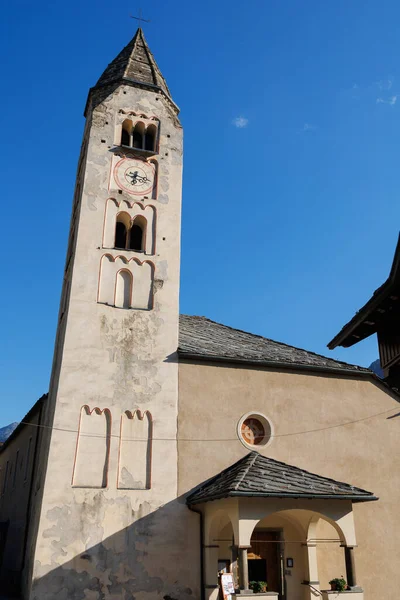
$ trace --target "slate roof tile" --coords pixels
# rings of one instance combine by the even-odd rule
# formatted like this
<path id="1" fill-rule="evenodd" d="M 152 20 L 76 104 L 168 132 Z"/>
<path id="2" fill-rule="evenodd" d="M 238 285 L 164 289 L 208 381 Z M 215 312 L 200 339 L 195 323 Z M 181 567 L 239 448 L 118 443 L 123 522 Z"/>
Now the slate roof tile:
<path id="1" fill-rule="evenodd" d="M 369 369 L 339 361 L 305 350 L 250 333 L 229 327 L 199 316 L 180 315 L 180 325 L 178 354 L 182 357 L 195 357 L 213 359 L 222 359 L 255 363 L 297 367 L 312 367 L 327 370 L 331 369 L 352 372 L 372 374 Z"/>
<path id="2" fill-rule="evenodd" d="M 187 496 L 187 503 L 191 505 L 218 499 L 237 496 L 280 497 L 290 497 L 348 499 L 356 502 L 378 500 L 372 493 L 360 488 L 315 474 L 262 455 L 254 450 L 237 462 L 203 484 Z"/>
<path id="3" fill-rule="evenodd" d="M 139 28 L 133 38 L 107 67 L 99 79 L 95 87 L 128 80 L 147 85 L 155 86 L 162 90 L 169 97 L 171 97 L 167 84 L 148 46 L 141 28 Z"/>

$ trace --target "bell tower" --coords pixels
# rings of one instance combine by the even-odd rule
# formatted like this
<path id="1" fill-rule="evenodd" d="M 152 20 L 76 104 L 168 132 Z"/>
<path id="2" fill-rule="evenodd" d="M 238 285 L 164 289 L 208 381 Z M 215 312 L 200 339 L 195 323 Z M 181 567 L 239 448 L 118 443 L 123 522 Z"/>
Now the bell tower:
<path id="1" fill-rule="evenodd" d="M 182 128 L 170 92 L 139 27 L 133 39 L 108 66 L 90 93 L 85 110 L 86 122 L 78 167 L 51 382 L 42 444 L 45 449 L 37 477 L 35 508 L 28 545 L 33 558 L 25 588 L 30 599 L 77 598 L 159 598 L 176 593 L 173 569 L 162 571 L 168 545 L 168 560 L 173 562 L 174 536 L 179 536 L 179 529 L 170 534 L 168 524 L 182 508 L 177 503 L 177 436 L 178 368 L 176 356 L 178 341 L 181 196 L 182 178 Z"/>

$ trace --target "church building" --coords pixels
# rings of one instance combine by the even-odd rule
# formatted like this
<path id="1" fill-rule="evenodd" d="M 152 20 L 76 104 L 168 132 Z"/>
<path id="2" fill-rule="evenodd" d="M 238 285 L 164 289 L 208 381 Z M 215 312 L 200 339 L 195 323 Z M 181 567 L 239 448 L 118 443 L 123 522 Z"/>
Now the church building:
<path id="1" fill-rule="evenodd" d="M 337 599 L 372 600 L 396 597 L 400 531 L 398 500 L 400 485 L 398 442 L 400 429 L 399 385 L 400 338 L 397 332 L 400 291 L 399 248 L 389 280 L 330 344 L 348 346 L 377 332 L 386 379 L 366 369 L 219 324 L 201 316 L 179 315 L 181 201 L 182 197 L 183 133 L 177 105 L 139 27 L 133 39 L 108 66 L 89 93 L 85 112 L 86 122 L 77 173 L 49 393 L 39 399 L 0 450 L 0 593 L 26 600 L 218 600 L 221 573 L 230 574 L 236 596 L 262 595 L 281 600 Z M 328 591 L 334 579 L 345 579 L 345 591 Z"/>

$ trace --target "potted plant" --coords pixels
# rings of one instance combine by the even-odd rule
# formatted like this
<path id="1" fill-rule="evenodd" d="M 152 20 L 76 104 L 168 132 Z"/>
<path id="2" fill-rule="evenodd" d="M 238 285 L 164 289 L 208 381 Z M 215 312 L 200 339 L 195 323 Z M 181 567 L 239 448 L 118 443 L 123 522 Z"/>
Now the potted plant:
<path id="1" fill-rule="evenodd" d="M 254 594 L 267 592 L 267 582 L 263 581 L 251 581 L 249 584 L 250 589 L 252 589 Z"/>
<path id="2" fill-rule="evenodd" d="M 348 585 L 342 575 L 340 578 L 334 578 L 328 582 L 331 586 L 331 590 L 340 592 L 346 590 L 347 586 Z"/>

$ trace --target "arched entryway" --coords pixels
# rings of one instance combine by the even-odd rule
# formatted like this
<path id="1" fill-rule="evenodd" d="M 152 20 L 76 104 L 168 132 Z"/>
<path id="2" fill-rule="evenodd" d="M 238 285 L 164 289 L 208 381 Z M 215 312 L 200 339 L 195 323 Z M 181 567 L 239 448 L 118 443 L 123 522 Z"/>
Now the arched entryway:
<path id="1" fill-rule="evenodd" d="M 203 519 L 203 583 L 205 599 L 218 600 L 218 571 L 227 570 L 233 574 L 236 588 L 241 595 L 254 597 L 253 591 L 255 587 L 277 600 L 313 600 L 318 597 L 328 598 L 328 593 L 321 590 L 328 587 L 328 580 L 344 575 L 350 591 L 356 594 L 352 599 L 363 600 L 362 590 L 357 586 L 354 565 L 354 549 L 356 542 L 352 503 L 377 500 L 370 492 L 312 474 L 255 453 L 251 453 L 190 494 L 187 499 L 188 505 L 201 512 Z"/>
<path id="2" fill-rule="evenodd" d="M 207 597 L 216 600 L 218 596 L 218 574 L 222 572 L 231 572 L 238 588 L 262 591 L 274 592 L 279 600 L 302 600 L 320 597 L 320 590 L 329 588 L 329 580 L 346 572 L 345 555 L 343 548 L 346 544 L 345 534 L 336 522 L 332 522 L 331 518 L 316 511 L 292 508 L 270 512 L 267 500 L 265 506 L 266 516 L 259 519 L 249 533 L 249 544 L 237 544 L 234 531 L 240 532 L 240 521 L 235 528 L 231 522 L 232 510 L 218 509 L 206 522 L 204 553 L 205 553 Z M 244 572 L 247 559 L 247 579 Z"/>
<path id="3" fill-rule="evenodd" d="M 250 588 L 252 581 L 266 582 L 268 591 L 278 591 L 280 600 L 303 600 L 307 598 L 320 597 L 320 589 L 329 589 L 329 580 L 346 572 L 345 558 L 343 547 L 346 543 L 343 531 L 327 517 L 315 511 L 302 509 L 289 509 L 275 512 L 261 519 L 254 528 L 250 538 L 250 546 L 247 551 Z"/>

